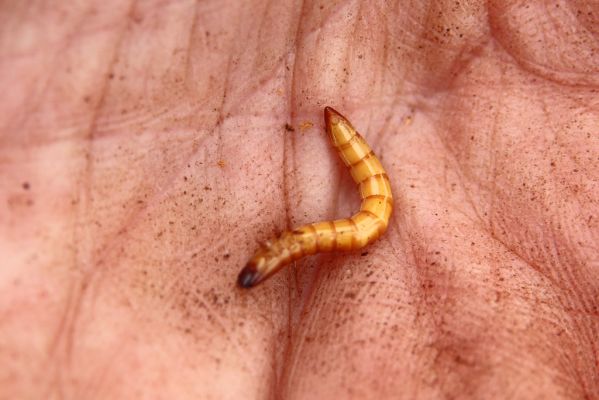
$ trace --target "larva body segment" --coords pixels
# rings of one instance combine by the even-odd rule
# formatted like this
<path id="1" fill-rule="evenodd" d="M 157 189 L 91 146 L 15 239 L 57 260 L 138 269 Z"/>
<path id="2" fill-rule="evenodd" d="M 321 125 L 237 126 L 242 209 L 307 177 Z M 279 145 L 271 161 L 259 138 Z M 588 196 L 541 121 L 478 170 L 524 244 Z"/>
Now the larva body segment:
<path id="1" fill-rule="evenodd" d="M 393 206 L 390 182 L 382 165 L 362 136 L 356 131 L 348 120 L 330 107 L 325 107 L 324 113 L 326 128 L 333 144 L 344 163 L 348 167 L 352 177 L 359 187 L 361 202 L 360 211 L 350 218 L 315 223 L 302 226 L 292 231 L 286 231 L 279 238 L 266 242 L 259 248 L 240 273 L 238 279 L 238 286 L 245 288 L 249 288 L 263 281 L 284 266 L 299 258 L 321 252 L 348 251 L 362 248 L 380 237 L 386 230 Z"/>

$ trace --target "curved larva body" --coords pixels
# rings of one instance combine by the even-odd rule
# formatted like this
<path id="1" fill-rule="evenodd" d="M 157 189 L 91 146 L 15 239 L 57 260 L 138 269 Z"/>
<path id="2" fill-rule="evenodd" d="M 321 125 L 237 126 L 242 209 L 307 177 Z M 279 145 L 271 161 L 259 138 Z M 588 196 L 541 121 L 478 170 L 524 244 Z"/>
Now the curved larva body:
<path id="1" fill-rule="evenodd" d="M 263 243 L 238 276 L 238 284 L 242 287 L 249 288 L 261 282 L 287 264 L 302 257 L 320 252 L 345 251 L 359 249 L 379 238 L 387 228 L 392 209 L 392 195 L 389 180 L 380 162 L 364 139 L 355 130 L 347 119 L 330 107 L 324 109 L 326 127 L 333 144 L 358 186 L 362 200 L 360 210 L 350 218 L 315 223 L 302 226 L 292 231 L 284 232 L 279 238 Z"/>

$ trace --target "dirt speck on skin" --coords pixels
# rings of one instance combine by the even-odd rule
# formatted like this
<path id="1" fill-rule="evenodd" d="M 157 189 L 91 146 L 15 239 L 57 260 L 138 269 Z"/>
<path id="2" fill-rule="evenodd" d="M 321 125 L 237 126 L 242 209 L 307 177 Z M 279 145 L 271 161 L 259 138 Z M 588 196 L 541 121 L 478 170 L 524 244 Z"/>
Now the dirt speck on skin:
<path id="1" fill-rule="evenodd" d="M 305 121 L 301 123 L 299 127 L 300 127 L 300 131 L 304 131 L 311 128 L 314 124 L 312 122 L 308 121 Z"/>
<path id="2" fill-rule="evenodd" d="M 30 195 L 22 193 L 24 194 L 13 194 L 8 197 L 7 204 L 10 210 L 16 210 L 22 208 L 34 206 L 34 202 Z"/>

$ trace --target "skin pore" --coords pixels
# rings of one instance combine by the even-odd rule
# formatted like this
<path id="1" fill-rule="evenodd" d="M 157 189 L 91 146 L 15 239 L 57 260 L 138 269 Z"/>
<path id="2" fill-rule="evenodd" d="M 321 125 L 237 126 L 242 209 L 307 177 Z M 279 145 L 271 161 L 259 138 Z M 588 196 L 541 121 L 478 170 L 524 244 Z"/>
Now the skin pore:
<path id="1" fill-rule="evenodd" d="M 341 398 L 577 399 L 599 397 L 598 183 L 599 179 L 599 6 L 588 1 L 388 2 L 306 2 L 280 1 L 108 2 L 5 2 L 0 8 L 0 214 L 0 383 L 3 398 L 119 398 L 286 399 Z M 326 104 L 342 112 L 366 139 L 385 167 L 393 188 L 394 213 L 384 238 L 354 254 L 325 254 L 299 261 L 249 292 L 237 289 L 234 280 L 258 243 L 292 226 L 349 215 L 360 206 L 355 186 L 328 142 L 321 115 Z"/>

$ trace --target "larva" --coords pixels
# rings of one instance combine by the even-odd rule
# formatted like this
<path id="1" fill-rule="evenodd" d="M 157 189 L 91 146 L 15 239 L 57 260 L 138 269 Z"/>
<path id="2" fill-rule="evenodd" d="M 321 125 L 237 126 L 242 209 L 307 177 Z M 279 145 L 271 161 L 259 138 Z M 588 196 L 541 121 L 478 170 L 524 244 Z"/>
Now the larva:
<path id="1" fill-rule="evenodd" d="M 346 118 L 330 107 L 325 107 L 324 114 L 326 128 L 333 145 L 350 172 L 353 179 L 359 187 L 361 202 L 360 210 L 350 218 L 304 225 L 292 231 L 286 231 L 280 237 L 263 243 L 239 274 L 237 283 L 240 287 L 249 288 L 263 281 L 286 265 L 299 258 L 321 252 L 344 251 L 359 249 L 378 239 L 386 230 L 393 206 L 392 196 L 389 179 L 379 160 L 361 135 L 357 132 Z"/>

